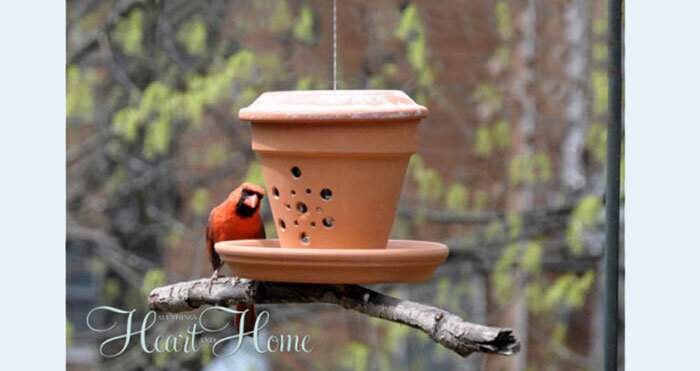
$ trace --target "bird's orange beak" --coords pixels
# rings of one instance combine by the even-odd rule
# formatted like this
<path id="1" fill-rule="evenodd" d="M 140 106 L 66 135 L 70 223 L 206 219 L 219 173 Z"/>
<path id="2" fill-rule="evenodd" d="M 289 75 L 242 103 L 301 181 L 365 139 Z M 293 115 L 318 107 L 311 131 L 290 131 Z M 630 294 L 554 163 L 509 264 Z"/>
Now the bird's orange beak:
<path id="1" fill-rule="evenodd" d="M 258 204 L 259 201 L 258 196 L 257 194 L 253 194 L 245 199 L 243 202 L 252 209 L 255 209 Z"/>

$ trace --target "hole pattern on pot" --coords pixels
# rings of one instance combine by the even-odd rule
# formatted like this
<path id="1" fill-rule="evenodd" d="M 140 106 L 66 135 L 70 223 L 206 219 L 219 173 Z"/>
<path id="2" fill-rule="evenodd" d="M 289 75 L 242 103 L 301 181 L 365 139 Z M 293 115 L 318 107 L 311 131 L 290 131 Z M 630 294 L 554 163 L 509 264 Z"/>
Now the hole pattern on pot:
<path id="1" fill-rule="evenodd" d="M 280 206 L 285 206 L 282 210 L 282 215 L 278 215 L 278 229 L 280 233 L 294 233 L 294 238 L 298 238 L 302 245 L 309 246 L 314 233 L 325 233 L 321 231 L 313 232 L 319 223 L 329 230 L 333 228 L 335 224 L 333 216 L 325 215 L 320 203 L 325 202 L 330 202 L 333 196 L 332 190 L 327 187 L 320 187 L 321 191 L 309 189 L 300 181 L 302 174 L 302 169 L 298 166 L 291 166 L 290 169 L 291 176 L 290 183 L 294 182 L 293 186 L 281 184 L 273 186 L 271 189 L 273 196 L 272 201 Z M 285 221 L 293 223 L 294 227 L 289 231 Z M 317 214 L 320 218 L 314 218 Z M 311 213 L 315 210 L 315 214 Z"/>
<path id="2" fill-rule="evenodd" d="M 330 229 L 331 228 L 334 226 L 334 219 L 331 217 L 325 217 L 323 220 L 323 224 L 325 227 Z"/>
<path id="3" fill-rule="evenodd" d="M 320 194 L 322 199 L 328 201 L 332 198 L 332 192 L 330 189 L 326 188 L 323 188 Z"/>

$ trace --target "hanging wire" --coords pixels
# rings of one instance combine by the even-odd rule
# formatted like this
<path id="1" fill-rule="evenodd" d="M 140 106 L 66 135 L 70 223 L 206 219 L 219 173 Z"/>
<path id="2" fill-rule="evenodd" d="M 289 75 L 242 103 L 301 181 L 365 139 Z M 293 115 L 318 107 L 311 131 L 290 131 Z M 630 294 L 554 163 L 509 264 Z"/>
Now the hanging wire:
<path id="1" fill-rule="evenodd" d="M 336 0 L 333 0 L 333 12 L 332 16 L 333 32 L 333 47 L 332 45 L 333 51 L 333 90 L 335 91 L 337 88 L 337 7 Z"/>

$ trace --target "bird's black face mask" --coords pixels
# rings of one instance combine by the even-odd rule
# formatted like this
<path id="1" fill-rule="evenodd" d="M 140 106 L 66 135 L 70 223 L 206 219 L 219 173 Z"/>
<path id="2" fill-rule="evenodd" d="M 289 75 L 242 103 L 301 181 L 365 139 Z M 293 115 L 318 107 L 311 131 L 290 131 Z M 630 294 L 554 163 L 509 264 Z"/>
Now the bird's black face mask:
<path id="1" fill-rule="evenodd" d="M 245 218 L 250 217 L 255 214 L 259 207 L 261 201 L 264 196 L 256 192 L 251 191 L 247 189 L 243 189 L 241 193 L 241 197 L 236 205 L 235 211 L 237 215 Z M 251 208 L 251 204 L 253 205 Z"/>

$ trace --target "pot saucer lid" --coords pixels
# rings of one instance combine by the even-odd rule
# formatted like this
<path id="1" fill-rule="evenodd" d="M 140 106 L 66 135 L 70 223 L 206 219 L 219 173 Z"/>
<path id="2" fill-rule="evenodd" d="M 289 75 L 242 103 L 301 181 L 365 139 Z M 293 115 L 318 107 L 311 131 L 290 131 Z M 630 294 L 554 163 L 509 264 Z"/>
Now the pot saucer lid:
<path id="1" fill-rule="evenodd" d="M 407 95 L 403 92 L 398 90 L 313 90 L 309 91 L 277 91 L 264 93 L 249 106 L 238 111 L 240 120 L 258 122 L 262 121 L 289 122 L 331 122 L 336 121 L 369 120 L 374 121 L 379 120 L 404 121 L 421 119 L 426 117 L 428 112 L 427 108 L 416 103 Z"/>

